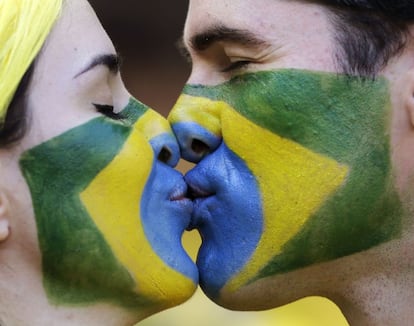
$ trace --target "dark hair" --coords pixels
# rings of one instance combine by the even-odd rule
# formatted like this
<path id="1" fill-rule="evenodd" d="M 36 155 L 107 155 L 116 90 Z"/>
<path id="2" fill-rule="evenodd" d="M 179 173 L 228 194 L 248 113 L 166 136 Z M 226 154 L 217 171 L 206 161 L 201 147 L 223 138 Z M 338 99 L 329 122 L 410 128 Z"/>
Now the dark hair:
<path id="1" fill-rule="evenodd" d="M 26 101 L 26 94 L 32 77 L 35 64 L 35 60 L 25 73 L 18 87 L 8 108 L 5 120 L 3 124 L 0 124 L 0 148 L 8 146 L 18 141 L 23 137 L 25 133 L 27 128 Z"/>
<path id="2" fill-rule="evenodd" d="M 390 58 L 399 54 L 401 50 L 405 47 L 409 34 L 409 24 L 414 23 L 414 0 L 308 0 L 314 2 L 326 5 L 332 14 L 331 18 L 335 28 L 335 37 L 339 46 L 337 50 L 336 57 L 340 69 L 345 73 L 351 75 L 356 75 L 364 77 L 375 77 L 378 72 L 387 64 Z"/>

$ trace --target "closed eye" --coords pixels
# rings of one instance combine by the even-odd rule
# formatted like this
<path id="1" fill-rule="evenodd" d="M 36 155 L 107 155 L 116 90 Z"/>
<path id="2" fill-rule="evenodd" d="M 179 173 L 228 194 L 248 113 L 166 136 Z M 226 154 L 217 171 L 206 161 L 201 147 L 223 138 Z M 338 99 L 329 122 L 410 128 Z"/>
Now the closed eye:
<path id="1" fill-rule="evenodd" d="M 96 108 L 97 112 L 98 112 L 104 115 L 109 118 L 113 119 L 114 120 L 120 120 L 124 118 L 124 116 L 120 113 L 118 113 L 114 111 L 114 107 L 110 105 L 100 104 L 92 103 L 95 108 Z"/>
<path id="2" fill-rule="evenodd" d="M 222 72 L 230 72 L 239 69 L 247 67 L 247 66 L 253 62 L 247 60 L 243 60 L 241 61 L 237 61 L 233 63 L 232 63 L 227 67 L 222 70 Z"/>

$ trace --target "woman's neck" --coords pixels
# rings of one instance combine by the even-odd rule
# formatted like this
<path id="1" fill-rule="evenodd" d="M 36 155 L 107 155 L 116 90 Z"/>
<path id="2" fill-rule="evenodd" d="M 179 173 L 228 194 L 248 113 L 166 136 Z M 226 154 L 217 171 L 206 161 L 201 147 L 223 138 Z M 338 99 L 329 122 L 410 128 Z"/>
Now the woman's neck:
<path id="1" fill-rule="evenodd" d="M 109 303 L 102 303 L 66 306 L 61 306 L 55 305 L 48 300 L 43 287 L 42 275 L 40 271 L 36 271 L 33 265 L 29 265 L 24 262 L 19 264 L 16 258 L 12 261 L 3 260 L 0 266 L 0 326 L 24 326 L 28 325 L 35 326 L 40 326 L 57 325 L 61 326 L 86 325 L 90 326 L 97 325 L 132 326 L 154 312 L 150 311 L 138 311 L 140 310 L 129 311 L 125 309 Z"/>

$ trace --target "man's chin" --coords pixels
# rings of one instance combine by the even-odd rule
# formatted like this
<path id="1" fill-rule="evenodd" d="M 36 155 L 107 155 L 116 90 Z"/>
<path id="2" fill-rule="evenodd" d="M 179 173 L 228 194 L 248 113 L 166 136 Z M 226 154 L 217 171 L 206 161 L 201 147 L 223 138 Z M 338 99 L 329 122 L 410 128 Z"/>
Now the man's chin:
<path id="1" fill-rule="evenodd" d="M 201 287 L 208 297 L 217 304 L 227 309 L 239 311 L 256 311 L 272 309 L 283 306 L 310 295 L 309 293 L 305 293 L 305 287 L 290 283 L 290 275 L 277 275 L 257 280 L 252 282 L 235 290 L 230 290 L 226 285 L 220 290 L 218 295 L 212 296 L 207 292 L 209 287 L 205 279 Z"/>

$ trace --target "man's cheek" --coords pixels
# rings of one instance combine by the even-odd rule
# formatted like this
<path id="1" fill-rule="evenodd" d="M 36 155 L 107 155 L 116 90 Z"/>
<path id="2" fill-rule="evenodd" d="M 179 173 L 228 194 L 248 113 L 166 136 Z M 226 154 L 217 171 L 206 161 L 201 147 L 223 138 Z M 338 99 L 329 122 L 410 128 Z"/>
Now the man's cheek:
<path id="1" fill-rule="evenodd" d="M 224 84 L 208 87 L 196 85 L 187 85 L 184 92 L 188 98 L 195 98 L 204 105 L 182 105 L 183 112 L 176 122 L 189 128 L 181 133 L 189 140 L 202 136 L 198 130 L 205 130 L 222 141 L 243 163 L 250 173 L 244 176 L 256 179 L 263 214 L 256 217 L 264 221 L 263 231 L 255 251 L 243 267 L 226 285 L 228 290 L 233 290 L 255 280 L 305 267 L 319 262 L 331 260 L 367 249 L 397 237 L 401 231 L 402 214 L 398 197 L 393 186 L 388 134 L 390 105 L 387 82 L 383 80 L 367 81 L 326 73 L 295 70 L 280 70 L 241 75 Z M 218 122 L 218 127 L 213 130 L 205 123 L 209 117 Z M 208 117 L 197 119 L 198 110 Z M 191 152 L 190 141 L 183 145 Z M 192 128 L 192 124 L 197 124 L 197 129 Z"/>
<path id="2" fill-rule="evenodd" d="M 233 110 L 228 109 L 222 112 L 222 130 L 224 143 L 237 155 L 243 160 L 258 184 L 263 212 L 263 233 L 254 253 L 245 267 L 227 286 L 227 290 L 235 290 L 253 279 L 270 260 L 281 253 L 285 244 L 299 233 L 303 226 L 328 197 L 340 187 L 345 181 L 349 168 L 329 158 L 314 152 L 290 140 L 281 137 L 255 124 Z"/>

